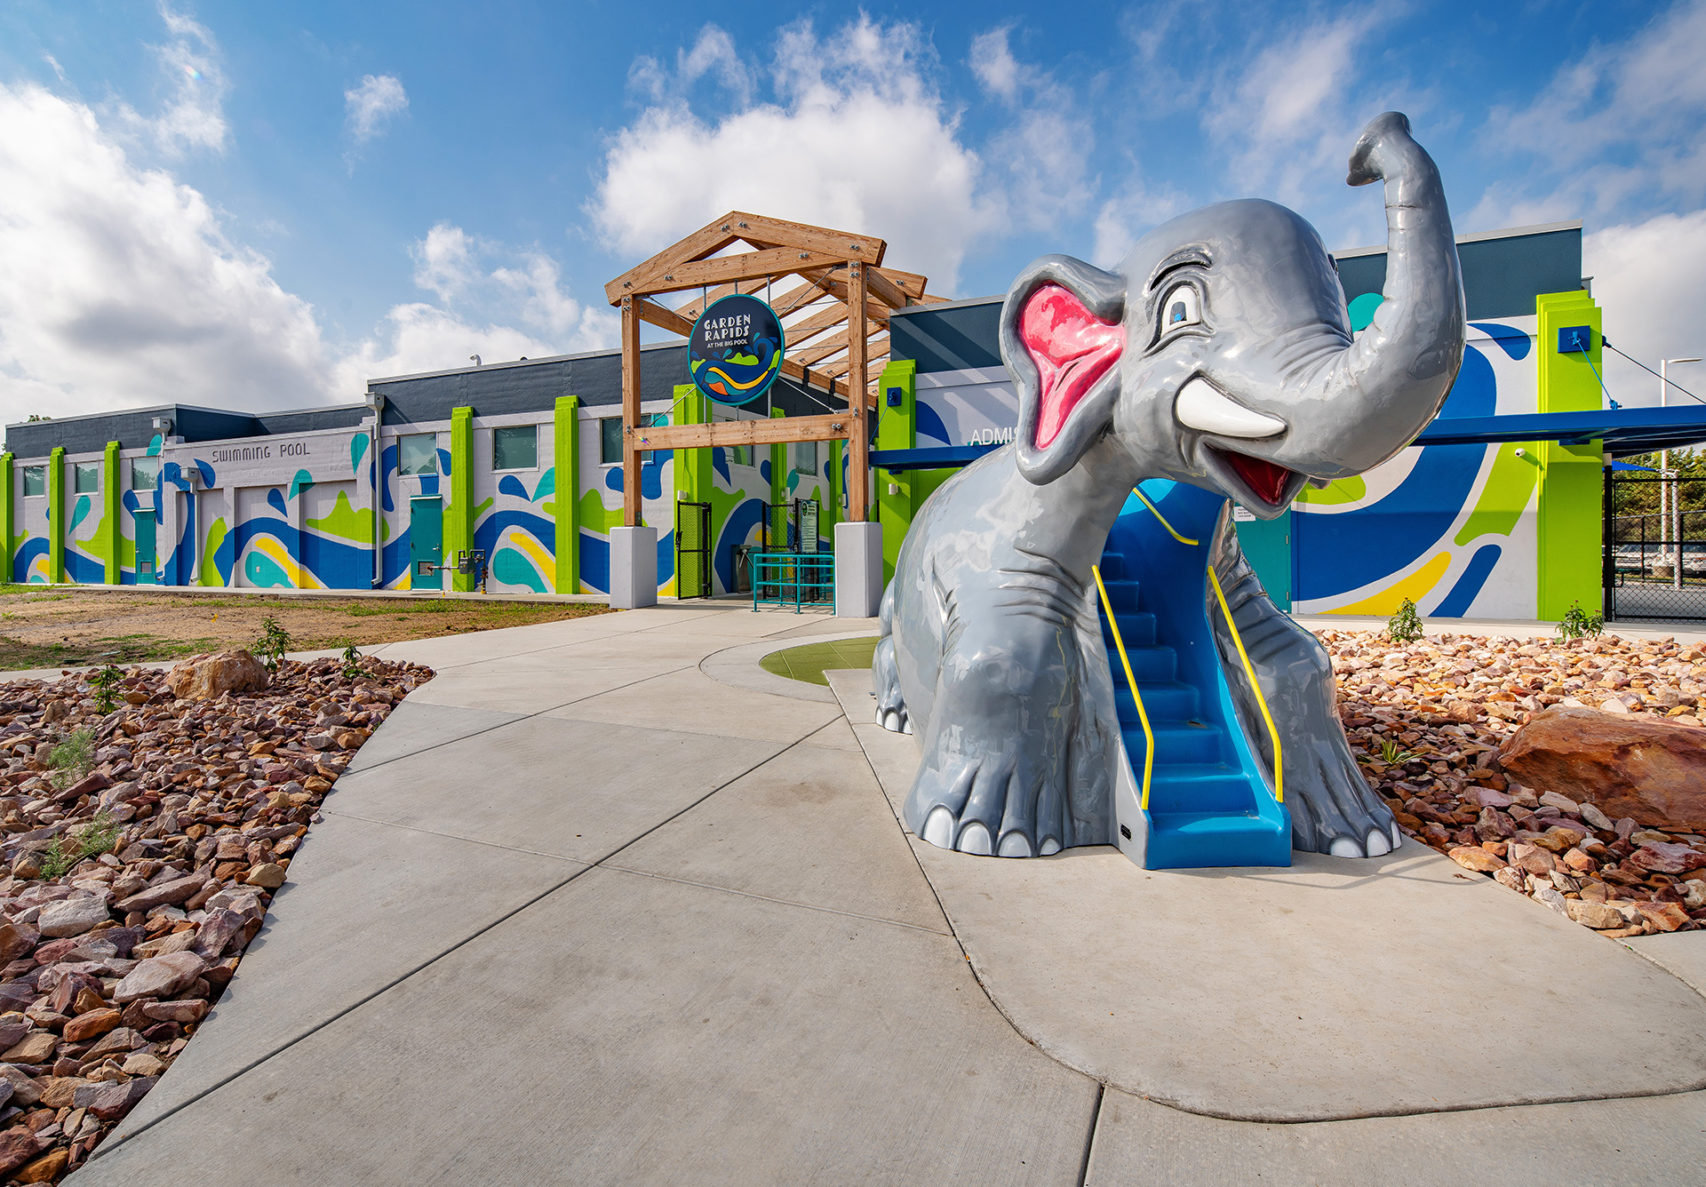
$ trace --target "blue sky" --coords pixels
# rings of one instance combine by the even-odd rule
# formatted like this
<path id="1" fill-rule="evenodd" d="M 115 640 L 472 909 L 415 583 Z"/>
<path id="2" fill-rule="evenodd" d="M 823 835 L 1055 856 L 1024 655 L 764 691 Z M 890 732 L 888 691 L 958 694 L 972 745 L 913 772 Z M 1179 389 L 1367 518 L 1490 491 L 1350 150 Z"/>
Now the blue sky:
<path id="1" fill-rule="evenodd" d="M 1069 22 L 1048 22 L 1035 6 L 847 7 L 390 2 L 270 5 L 12 1 L 0 21 L 0 418 L 172 401 L 259 408 L 357 399 L 371 376 L 613 345 L 615 324 L 601 291 L 608 278 L 732 206 L 886 236 L 891 265 L 924 273 L 949 297 L 998 293 L 1029 258 L 1060 250 L 1112 265 L 1137 233 L 1181 210 L 1233 195 L 1269 196 L 1298 208 L 1334 247 L 1378 243 L 1384 228 L 1378 193 L 1343 186 L 1344 160 L 1361 124 L 1387 107 L 1404 110 L 1440 164 L 1460 232 L 1579 217 L 1611 338 L 1645 359 L 1706 352 L 1706 73 L 1706 0 L 1671 4 L 1078 4 Z M 1656 402 L 1657 381 L 1612 369 L 1613 394 L 1628 404 Z"/>

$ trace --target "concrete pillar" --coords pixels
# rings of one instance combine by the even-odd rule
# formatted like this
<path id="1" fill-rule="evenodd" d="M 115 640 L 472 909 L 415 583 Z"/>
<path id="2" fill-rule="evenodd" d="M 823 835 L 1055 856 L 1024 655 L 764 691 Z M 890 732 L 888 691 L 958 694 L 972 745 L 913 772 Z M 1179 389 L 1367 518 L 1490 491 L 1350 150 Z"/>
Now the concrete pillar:
<path id="1" fill-rule="evenodd" d="M 657 602 L 657 530 L 649 526 L 630 527 L 620 526 L 610 529 L 610 605 L 618 610 L 655 606 Z"/>
<path id="2" fill-rule="evenodd" d="M 841 617 L 871 617 L 877 614 L 884 585 L 883 550 L 883 532 L 880 523 L 862 522 L 841 522 L 834 527 L 836 614 Z"/>

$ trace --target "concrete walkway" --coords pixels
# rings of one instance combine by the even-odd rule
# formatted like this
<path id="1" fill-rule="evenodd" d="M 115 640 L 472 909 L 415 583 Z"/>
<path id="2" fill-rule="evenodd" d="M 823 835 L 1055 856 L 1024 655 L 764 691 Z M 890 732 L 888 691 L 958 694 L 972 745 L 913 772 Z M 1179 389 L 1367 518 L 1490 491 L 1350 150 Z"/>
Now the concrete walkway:
<path id="1" fill-rule="evenodd" d="M 873 624 L 701 603 L 389 646 L 381 654 L 432 664 L 440 673 L 394 713 L 335 787 L 227 994 L 163 1081 L 71 1181 L 76 1184 L 261 1183 L 830 1182 L 1449 1183 L 1494 1173 L 1508 1181 L 1692 1181 L 1706 1151 L 1706 934 L 1680 934 L 1619 946 L 1411 846 L 1377 863 L 1307 861 L 1287 872 L 1149 875 L 1104 849 L 1021 863 L 939 853 L 904 834 L 890 805 L 910 777 L 911 741 L 874 730 L 859 681 L 836 676 L 835 692 L 763 674 L 756 657 L 793 641 L 873 631 Z"/>

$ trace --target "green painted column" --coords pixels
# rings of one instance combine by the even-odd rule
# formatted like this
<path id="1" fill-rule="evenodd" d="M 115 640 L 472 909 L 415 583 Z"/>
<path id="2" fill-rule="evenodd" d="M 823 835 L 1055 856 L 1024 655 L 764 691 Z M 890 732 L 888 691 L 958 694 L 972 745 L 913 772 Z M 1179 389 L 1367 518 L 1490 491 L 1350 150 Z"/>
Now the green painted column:
<path id="1" fill-rule="evenodd" d="M 789 460 L 787 443 L 772 443 L 770 447 L 770 503 L 779 504 L 785 500 L 787 493 L 786 477 Z M 784 411 L 772 408 L 770 415 L 772 419 L 784 419 Z"/>
<path id="2" fill-rule="evenodd" d="M 580 399 L 571 395 L 557 398 L 554 409 L 553 432 L 553 462 L 555 470 L 554 516 L 555 520 L 554 591 L 559 594 L 579 593 L 579 562 L 580 540 L 579 506 L 580 490 L 578 467 L 578 414 Z"/>
<path id="3" fill-rule="evenodd" d="M 882 371 L 878 386 L 878 426 L 876 449 L 881 450 L 905 450 L 916 448 L 916 360 L 891 360 Z M 920 498 L 915 501 L 916 471 L 893 473 L 879 468 L 875 476 L 878 521 L 882 526 L 885 582 L 892 578 L 899 550 Z M 891 407 L 888 395 L 893 388 L 900 390 L 900 405 Z"/>
<path id="4" fill-rule="evenodd" d="M 444 518 L 444 564 L 454 565 L 459 551 L 472 548 L 474 521 L 472 459 L 472 409 L 465 407 L 452 408 L 451 427 L 451 473 L 447 484 L 450 496 Z M 459 592 L 471 592 L 475 585 L 475 576 L 452 571 L 450 589 Z"/>
<path id="5" fill-rule="evenodd" d="M 0 581 L 10 582 L 14 579 L 13 568 L 15 513 L 15 505 L 13 481 L 13 469 L 14 455 L 9 451 L 0 454 L 0 560 L 3 560 L 4 568 Z"/>
<path id="6" fill-rule="evenodd" d="M 715 474 L 712 448 L 674 449 L 671 460 L 676 501 L 711 504 L 710 539 L 715 542 L 723 525 L 726 509 L 714 495 Z M 711 423 L 711 401 L 693 383 L 674 385 L 672 407 L 675 423 L 681 425 Z M 684 596 L 680 571 L 675 576 L 675 593 L 677 597 Z"/>
<path id="7" fill-rule="evenodd" d="M 827 476 L 828 504 L 823 510 L 823 524 L 821 530 L 825 539 L 829 541 L 832 552 L 835 526 L 840 520 L 842 505 L 842 457 L 845 441 L 835 440 L 828 443 L 827 460 L 828 471 Z"/>
<path id="8" fill-rule="evenodd" d="M 48 522 L 47 526 L 49 543 L 48 562 L 48 579 L 51 584 L 64 583 L 65 559 L 65 521 L 64 447 L 56 447 L 51 451 L 47 470 Z"/>
<path id="9" fill-rule="evenodd" d="M 1602 610 L 1602 484 L 1603 480 L 1602 443 L 1597 440 L 1581 447 L 1552 442 L 1538 443 L 1538 511 L 1537 618 L 1558 621 L 1576 601 L 1589 613 Z M 1537 296 L 1537 412 L 1596 410 L 1605 406 L 1596 370 L 1603 375 L 1600 309 L 1586 291 L 1575 291 Z M 1559 353 L 1559 330 L 1577 326 L 1591 327 L 1591 350 L 1587 353 Z"/>
<path id="10" fill-rule="evenodd" d="M 121 538 L 120 443 L 113 441 L 106 444 L 102 465 L 101 494 L 103 506 L 103 519 L 99 534 L 96 539 L 97 545 L 106 549 L 104 583 L 115 586 L 121 584 L 120 546 Z"/>

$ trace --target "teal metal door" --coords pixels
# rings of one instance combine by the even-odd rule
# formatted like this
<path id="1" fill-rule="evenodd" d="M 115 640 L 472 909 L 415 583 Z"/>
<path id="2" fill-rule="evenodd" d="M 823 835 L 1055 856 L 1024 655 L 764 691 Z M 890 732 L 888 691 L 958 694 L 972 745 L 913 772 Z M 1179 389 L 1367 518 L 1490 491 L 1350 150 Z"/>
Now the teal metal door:
<path id="1" fill-rule="evenodd" d="M 442 498 L 435 496 L 410 498 L 410 531 L 411 589 L 442 589 Z"/>
<path id="2" fill-rule="evenodd" d="M 1256 518 L 1234 505 L 1235 525 L 1240 546 L 1273 602 L 1279 609 L 1289 612 L 1292 605 L 1293 546 L 1292 541 L 1293 511 L 1288 509 L 1276 519 L 1265 521 Z"/>
<path id="3" fill-rule="evenodd" d="M 158 584 L 158 568 L 156 548 L 156 511 L 152 508 L 141 508 L 134 514 L 135 537 L 135 568 L 137 584 Z"/>

